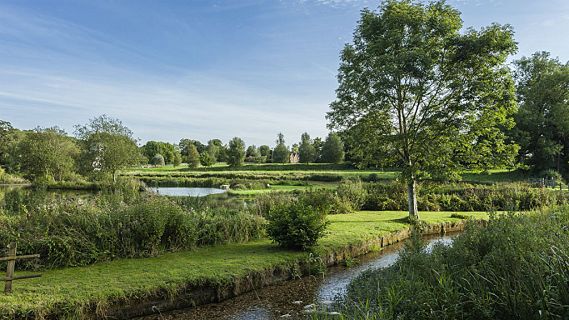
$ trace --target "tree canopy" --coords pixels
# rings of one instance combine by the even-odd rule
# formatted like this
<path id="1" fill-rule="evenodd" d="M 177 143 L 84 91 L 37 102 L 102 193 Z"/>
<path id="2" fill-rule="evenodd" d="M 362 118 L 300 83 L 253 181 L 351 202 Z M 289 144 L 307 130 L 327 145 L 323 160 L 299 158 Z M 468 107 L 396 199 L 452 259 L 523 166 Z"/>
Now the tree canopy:
<path id="1" fill-rule="evenodd" d="M 513 135 L 521 146 L 520 153 L 521 159 L 537 171 L 552 169 L 567 174 L 567 167 L 569 159 L 569 62 L 564 64 L 557 59 L 552 58 L 548 52 L 539 52 L 529 57 L 525 57 L 515 62 L 516 68 L 515 77 L 517 84 L 517 95 L 520 106 L 516 119 L 516 126 L 513 131 Z"/>
<path id="2" fill-rule="evenodd" d="M 383 2 L 378 12 L 364 10 L 354 34 L 353 43 L 346 45 L 342 52 L 338 78 L 337 99 L 331 103 L 331 110 L 327 116 L 330 128 L 352 137 L 351 148 L 362 154 L 373 154 L 382 149 L 383 156 L 377 161 L 388 164 L 398 163 L 403 169 L 403 177 L 408 186 L 410 216 L 417 219 L 416 180 L 424 174 L 452 176 L 462 167 L 487 166 L 490 161 L 494 166 L 499 161 L 511 160 L 516 151 L 516 145 L 506 144 L 504 130 L 513 126 L 512 114 L 516 111 L 514 83 L 505 59 L 517 50 L 511 27 L 494 24 L 480 30 L 468 29 L 461 34 L 462 21 L 457 10 L 441 1 L 424 4 L 407 0 L 389 0 Z M 355 137 L 359 134 L 364 134 L 360 144 Z"/>
<path id="3" fill-rule="evenodd" d="M 242 166 L 245 159 L 246 150 L 245 149 L 245 143 L 241 138 L 235 137 L 229 142 L 229 147 L 227 153 L 227 163 L 231 166 Z"/>

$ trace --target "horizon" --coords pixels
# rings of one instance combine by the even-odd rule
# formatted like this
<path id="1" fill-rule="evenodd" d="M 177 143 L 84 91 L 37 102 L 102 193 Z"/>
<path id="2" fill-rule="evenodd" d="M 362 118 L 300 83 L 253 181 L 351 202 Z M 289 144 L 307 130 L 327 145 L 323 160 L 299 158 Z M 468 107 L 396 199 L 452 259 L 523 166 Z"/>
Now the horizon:
<path id="1" fill-rule="evenodd" d="M 380 1 L 358 0 L 317 0 L 265 1 L 249 1 L 139 2 L 5 1 L 0 6 L 0 64 L 0 118 L 21 129 L 58 126 L 72 135 L 74 126 L 101 114 L 120 119 L 142 143 L 152 140 L 176 143 L 183 138 L 205 142 L 216 138 L 226 142 L 234 136 L 243 138 L 247 145 L 273 145 L 278 133 L 282 131 L 289 146 L 298 141 L 302 132 L 307 132 L 314 138 L 327 136 L 325 115 L 335 97 L 336 79 L 340 51 L 344 44 L 352 41 L 352 34 L 363 8 L 376 9 Z M 535 3 L 528 0 L 454 0 L 447 2 L 462 12 L 464 27 L 480 28 L 495 22 L 513 26 L 520 51 L 509 61 L 541 51 L 547 51 L 564 62 L 569 60 L 569 50 L 561 30 L 569 30 L 569 4 L 561 0 Z"/>

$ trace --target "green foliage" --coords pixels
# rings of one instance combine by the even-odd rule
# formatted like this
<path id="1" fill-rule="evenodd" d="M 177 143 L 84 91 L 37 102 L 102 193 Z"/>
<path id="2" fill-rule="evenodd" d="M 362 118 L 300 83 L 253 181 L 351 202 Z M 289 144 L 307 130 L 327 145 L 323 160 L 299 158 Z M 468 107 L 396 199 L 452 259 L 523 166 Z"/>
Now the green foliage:
<path id="1" fill-rule="evenodd" d="M 245 144 L 243 140 L 235 136 L 229 143 L 229 148 L 227 152 L 227 161 L 228 165 L 235 167 L 242 165 L 245 159 Z"/>
<path id="2" fill-rule="evenodd" d="M 344 151 L 344 145 L 340 138 L 338 134 L 334 133 L 330 133 L 326 139 L 323 145 L 321 153 L 321 161 L 328 163 L 341 163 L 344 159 L 345 154 Z"/>
<path id="3" fill-rule="evenodd" d="M 150 161 L 150 164 L 157 166 L 163 166 L 165 165 L 165 161 L 164 157 L 160 154 L 155 154 Z"/>
<path id="4" fill-rule="evenodd" d="M 262 163 L 266 161 L 266 157 L 263 157 L 260 152 L 260 150 L 254 145 L 252 145 L 247 148 L 245 161 L 247 162 L 254 163 Z"/>
<path id="5" fill-rule="evenodd" d="M 20 164 L 22 172 L 37 182 L 41 180 L 46 181 L 55 180 L 59 181 L 63 180 L 72 175 L 75 171 L 75 161 L 80 152 L 78 147 L 73 139 L 65 135 L 65 132 L 57 128 L 42 129 L 38 128 L 26 134 L 25 138 L 19 144 L 17 153 L 22 162 Z"/>
<path id="6" fill-rule="evenodd" d="M 125 193 L 127 185 L 122 193 L 110 192 L 90 199 L 46 198 L 14 204 L 5 204 L 0 213 L 0 246 L 4 246 L 11 241 L 17 241 L 22 253 L 41 253 L 40 262 L 20 263 L 20 268 L 40 269 L 69 266 L 77 266 L 121 258 L 154 256 L 167 251 L 193 248 L 199 246 L 248 241 L 263 236 L 264 219 L 249 214 L 241 210 L 202 207 L 197 209 L 185 208 L 164 197 L 138 195 L 138 191 L 129 195 Z"/>
<path id="7" fill-rule="evenodd" d="M 187 163 L 189 168 L 196 168 L 199 166 L 200 162 L 200 153 L 199 153 L 197 148 L 194 144 L 190 144 L 187 148 L 187 155 L 185 159 L 186 163 Z"/>
<path id="8" fill-rule="evenodd" d="M 209 151 L 207 148 L 205 152 L 203 152 L 200 156 L 200 162 L 202 166 L 207 167 L 213 166 L 216 162 L 216 158 L 214 153 Z"/>
<path id="9" fill-rule="evenodd" d="M 569 233 L 566 228 L 569 223 L 569 208 L 563 207 L 529 215 L 514 214 L 502 215 L 491 220 L 486 228 L 471 224 L 464 234 L 457 236 L 452 246 L 439 245 L 434 247 L 432 253 L 427 253 L 419 241 L 411 241 L 396 264 L 386 269 L 366 272 L 350 284 L 347 296 L 339 310 L 346 319 L 477 319 L 564 319 L 569 317 Z"/>
<path id="10" fill-rule="evenodd" d="M 272 155 L 272 162 L 275 163 L 285 163 L 289 162 L 290 158 L 289 159 L 290 153 L 288 148 L 285 144 L 284 135 L 281 133 L 279 133 L 277 141 L 276 140 L 277 144 L 274 149 Z"/>
<path id="11" fill-rule="evenodd" d="M 291 203 L 277 204 L 271 207 L 268 212 L 267 217 L 268 223 L 266 228 L 269 238 L 282 247 L 294 249 L 307 250 L 314 246 L 324 233 L 328 224 L 326 218 L 326 211 L 316 209 L 312 206 L 301 201 L 292 201 Z"/>
<path id="12" fill-rule="evenodd" d="M 265 161 L 266 162 L 270 160 L 271 158 L 272 152 L 269 146 L 267 145 L 261 145 L 259 148 L 259 150 L 261 157 L 264 157 Z"/>
<path id="13" fill-rule="evenodd" d="M 111 176 L 114 182 L 117 178 L 117 172 L 122 169 L 135 165 L 141 162 L 141 155 L 131 132 L 120 120 L 111 118 L 105 115 L 90 120 L 88 124 L 81 126 L 76 126 L 76 134 L 82 146 L 81 164 L 82 170 L 85 173 L 99 179 Z"/>
<path id="14" fill-rule="evenodd" d="M 409 183 L 410 215 L 417 216 L 415 185 L 419 171 L 440 175 L 440 171 L 458 171 L 464 166 L 488 168 L 501 164 L 510 165 L 517 150 L 515 145 L 506 143 L 503 128 L 511 128 L 514 123 L 511 118 L 516 109 L 513 80 L 505 60 L 517 50 L 511 27 L 494 24 L 479 31 L 470 28 L 461 35 L 462 23 L 459 12 L 442 1 L 427 3 L 402 0 L 384 1 L 378 12 L 364 10 L 354 34 L 354 42 L 345 46 L 342 53 L 338 79 L 337 99 L 332 103 L 328 117 L 331 129 L 339 130 L 346 136 L 355 159 L 371 160 L 366 155 L 382 154 L 375 164 L 389 166 L 396 163 L 403 167 L 403 177 Z"/>
<path id="15" fill-rule="evenodd" d="M 317 154 L 316 153 L 316 149 L 311 138 L 310 137 L 308 133 L 303 133 L 301 137 L 301 143 L 299 147 L 299 152 L 300 162 L 305 163 L 315 162 Z"/>
<path id="16" fill-rule="evenodd" d="M 156 141 L 148 141 L 142 148 L 142 154 L 147 157 L 148 161 L 151 162 L 155 155 L 159 154 L 163 156 L 166 164 L 173 164 L 179 160 L 180 154 L 174 145 L 169 143 Z"/>
<path id="17" fill-rule="evenodd" d="M 517 85 L 517 95 L 520 106 L 516 119 L 516 126 L 512 132 L 513 136 L 520 145 L 520 157 L 527 164 L 533 167 L 536 172 L 549 169 L 563 170 L 566 174 L 569 157 L 569 141 L 567 135 L 569 131 L 569 64 L 564 64 L 557 59 L 552 58 L 548 52 L 539 52 L 529 57 L 525 57 L 515 62 L 517 68 L 515 74 Z"/>

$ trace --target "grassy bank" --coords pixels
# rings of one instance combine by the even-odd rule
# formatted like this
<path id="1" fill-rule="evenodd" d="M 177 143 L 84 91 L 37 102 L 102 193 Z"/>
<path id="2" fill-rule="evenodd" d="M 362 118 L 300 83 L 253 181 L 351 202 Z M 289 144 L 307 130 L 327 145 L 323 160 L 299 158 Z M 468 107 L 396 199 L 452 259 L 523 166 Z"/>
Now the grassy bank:
<path id="1" fill-rule="evenodd" d="M 430 253 L 424 251 L 420 241 L 411 241 L 396 264 L 386 269 L 366 272 L 352 282 L 344 299 L 336 305 L 336 311 L 342 313 L 340 317 L 323 315 L 317 319 L 364 319 L 368 320 L 417 319 L 569 319 L 569 207 L 558 207 L 530 215 L 512 214 L 501 215 L 492 220 L 483 228 L 474 226 L 455 238 L 452 246 L 438 246 Z"/>
<path id="2" fill-rule="evenodd" d="M 37 279 L 21 280 L 15 283 L 15 293 L 9 296 L 0 295 L 0 317 L 5 319 L 34 315 L 38 317 L 50 314 L 65 318 L 82 318 L 85 312 L 92 313 L 95 309 L 102 317 L 109 303 L 152 295 L 164 291 L 174 296 L 178 290 L 190 284 L 205 284 L 228 283 L 251 272 L 286 266 L 308 257 L 306 253 L 282 250 L 266 239 L 240 244 L 230 244 L 174 253 L 169 253 L 153 258 L 117 260 L 85 267 L 57 269 L 44 272 L 42 278 Z M 407 227 L 405 220 L 406 212 L 359 212 L 354 214 L 329 216 L 330 221 L 329 232 L 320 242 L 315 251 L 319 254 L 324 254 L 372 239 Z M 423 212 L 422 219 L 429 223 L 448 221 L 459 221 L 449 212 Z M 470 212 L 466 214 L 478 218 L 487 218 L 487 214 Z"/>

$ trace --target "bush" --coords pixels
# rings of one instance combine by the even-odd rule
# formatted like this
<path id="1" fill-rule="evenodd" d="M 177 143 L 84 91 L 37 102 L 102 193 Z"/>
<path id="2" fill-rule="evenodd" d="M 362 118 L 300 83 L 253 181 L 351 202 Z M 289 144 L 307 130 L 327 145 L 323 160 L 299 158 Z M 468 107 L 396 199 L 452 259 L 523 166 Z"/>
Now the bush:
<path id="1" fill-rule="evenodd" d="M 267 233 L 270 238 L 280 246 L 287 248 L 294 249 L 307 250 L 314 246 L 323 235 L 327 226 L 326 214 L 323 210 L 319 210 L 301 201 L 293 201 L 290 203 L 273 205 L 269 211 L 267 217 L 268 222 L 267 227 Z"/>
<path id="2" fill-rule="evenodd" d="M 160 154 L 157 154 L 153 156 L 150 162 L 150 164 L 151 164 L 155 166 L 163 166 L 165 165 L 165 161 L 164 157 Z"/>

